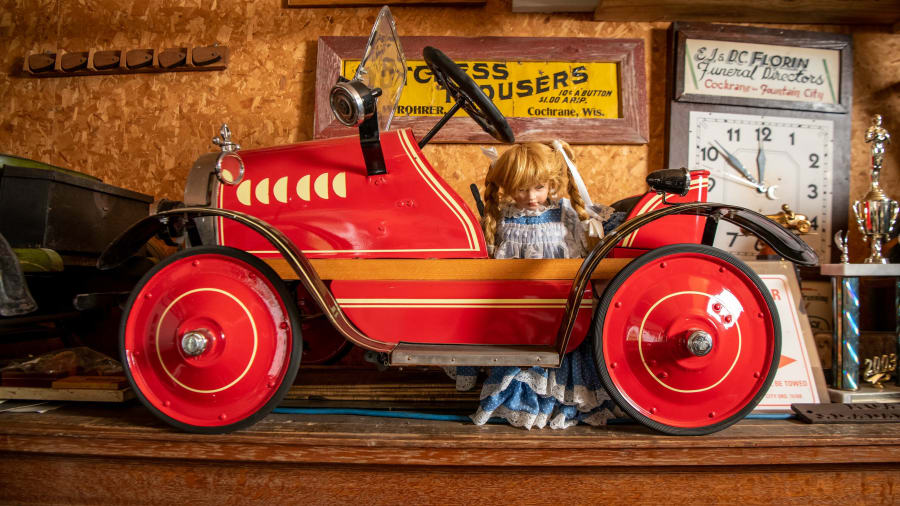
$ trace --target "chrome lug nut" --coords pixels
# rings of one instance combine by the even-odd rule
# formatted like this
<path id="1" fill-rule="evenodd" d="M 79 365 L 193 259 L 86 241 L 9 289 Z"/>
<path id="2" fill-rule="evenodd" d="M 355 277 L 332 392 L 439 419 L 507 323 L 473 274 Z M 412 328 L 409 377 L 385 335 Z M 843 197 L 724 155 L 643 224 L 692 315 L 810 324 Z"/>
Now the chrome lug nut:
<path id="1" fill-rule="evenodd" d="M 193 330 L 183 334 L 181 341 L 181 346 L 184 353 L 189 356 L 197 356 L 203 353 L 206 349 L 208 345 L 208 339 L 205 334 L 199 330 Z"/>
<path id="2" fill-rule="evenodd" d="M 712 336 L 708 333 L 703 331 L 698 330 L 692 332 L 688 337 L 686 341 L 686 345 L 689 351 L 694 355 L 699 357 L 707 355 L 712 350 L 713 344 Z"/>

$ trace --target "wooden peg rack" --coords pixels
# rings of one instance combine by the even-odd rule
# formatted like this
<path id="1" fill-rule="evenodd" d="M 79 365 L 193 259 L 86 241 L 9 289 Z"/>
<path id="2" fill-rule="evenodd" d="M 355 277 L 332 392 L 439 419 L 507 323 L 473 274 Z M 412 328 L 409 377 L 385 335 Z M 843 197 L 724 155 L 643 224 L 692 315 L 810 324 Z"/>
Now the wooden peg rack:
<path id="1" fill-rule="evenodd" d="M 23 71 L 28 75 L 36 77 L 58 77 L 98 75 L 199 71 L 223 70 L 227 68 L 229 53 L 227 46 L 213 45 L 214 46 L 169 48 L 164 49 L 94 50 L 58 54 L 50 52 L 29 54 L 23 61 Z"/>

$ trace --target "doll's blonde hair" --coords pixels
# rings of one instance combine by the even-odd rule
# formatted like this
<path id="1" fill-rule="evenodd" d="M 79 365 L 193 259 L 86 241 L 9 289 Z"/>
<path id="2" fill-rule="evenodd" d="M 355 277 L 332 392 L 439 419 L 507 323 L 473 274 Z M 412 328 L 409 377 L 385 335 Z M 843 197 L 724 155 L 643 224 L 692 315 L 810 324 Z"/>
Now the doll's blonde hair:
<path id="1" fill-rule="evenodd" d="M 541 184 L 547 185 L 549 190 L 549 200 L 554 203 L 561 195 L 563 186 L 568 194 L 574 208 L 582 221 L 588 218 L 584 203 L 569 174 L 568 167 L 561 153 L 548 145 L 536 142 L 517 144 L 510 148 L 491 164 L 485 179 L 484 197 L 485 213 L 482 223 L 486 244 L 492 247 L 495 243 L 496 231 L 501 219 L 501 205 L 506 201 L 511 201 L 514 193 L 519 189 Z M 574 157 L 570 145 L 560 140 L 561 147 L 565 150 L 567 156 L 574 162 Z"/>

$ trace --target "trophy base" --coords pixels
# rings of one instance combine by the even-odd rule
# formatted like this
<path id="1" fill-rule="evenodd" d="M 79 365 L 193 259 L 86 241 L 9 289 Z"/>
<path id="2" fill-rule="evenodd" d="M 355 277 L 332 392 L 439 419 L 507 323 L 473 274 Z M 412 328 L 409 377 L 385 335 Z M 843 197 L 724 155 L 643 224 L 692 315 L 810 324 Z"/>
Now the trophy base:
<path id="1" fill-rule="evenodd" d="M 843 390 L 832 388 L 828 389 L 831 402 L 836 403 L 879 403 L 900 402 L 900 387 L 893 385 L 884 385 L 884 388 L 877 388 L 869 386 L 862 386 L 857 390 Z"/>

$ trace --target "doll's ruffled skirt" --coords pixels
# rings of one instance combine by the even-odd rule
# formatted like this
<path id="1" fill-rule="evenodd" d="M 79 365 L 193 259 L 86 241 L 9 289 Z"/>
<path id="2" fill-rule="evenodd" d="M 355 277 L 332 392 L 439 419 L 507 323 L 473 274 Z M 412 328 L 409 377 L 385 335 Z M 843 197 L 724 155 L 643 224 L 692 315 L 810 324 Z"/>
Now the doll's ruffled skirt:
<path id="1" fill-rule="evenodd" d="M 576 350 L 564 356 L 560 367 L 553 369 L 538 367 L 523 368 L 517 367 L 492 367 L 482 387 L 478 411 L 471 416 L 474 423 L 480 425 L 495 417 L 503 418 L 511 425 L 528 429 L 535 427 L 565 428 L 581 423 L 593 425 L 605 425 L 608 419 L 623 416 L 601 384 L 596 372 L 590 340 L 586 339 Z M 455 372 L 458 388 L 464 390 L 474 386 L 477 370 L 470 367 L 459 367 Z"/>

